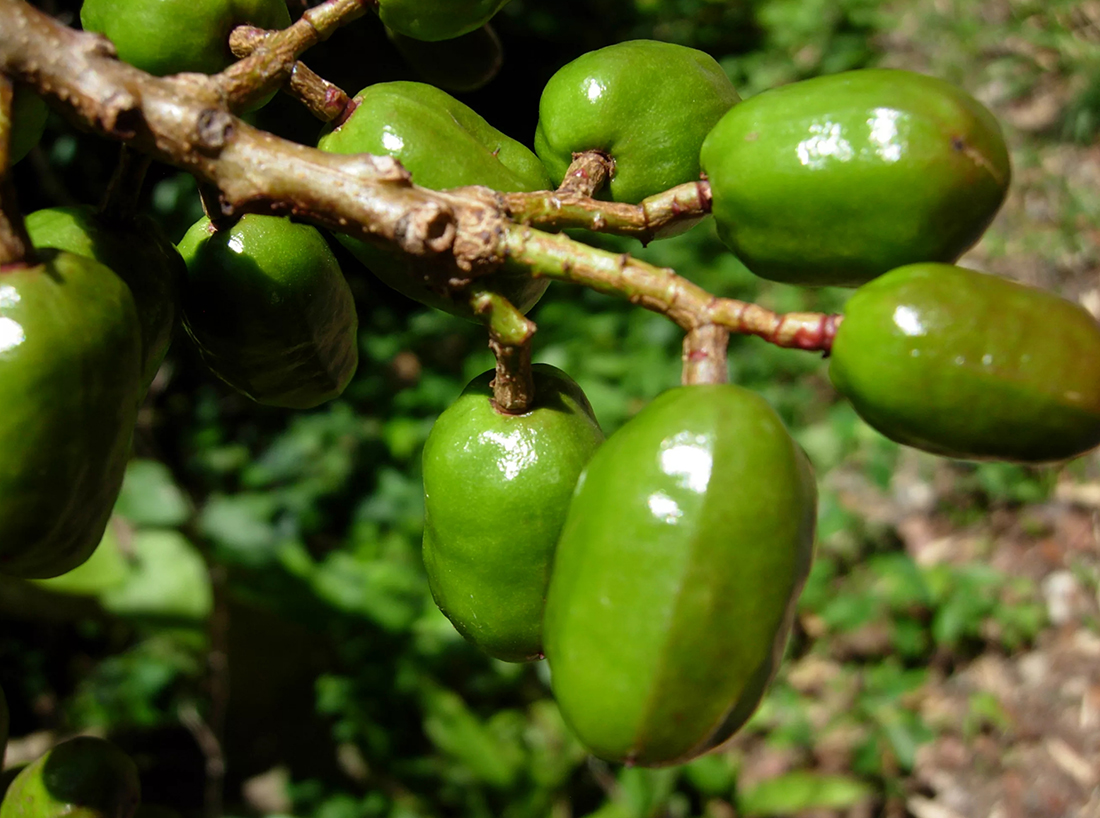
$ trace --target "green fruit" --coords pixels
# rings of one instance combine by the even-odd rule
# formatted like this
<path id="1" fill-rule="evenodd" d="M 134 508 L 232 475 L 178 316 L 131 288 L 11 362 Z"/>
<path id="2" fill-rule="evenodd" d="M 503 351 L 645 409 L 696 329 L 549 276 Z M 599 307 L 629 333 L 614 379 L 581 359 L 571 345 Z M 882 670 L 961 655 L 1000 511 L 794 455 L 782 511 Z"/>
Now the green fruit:
<path id="1" fill-rule="evenodd" d="M 503 51 L 500 40 L 490 25 L 487 24 L 457 38 L 436 42 L 424 42 L 387 29 L 387 35 L 406 62 L 429 84 L 452 92 L 469 92 L 481 88 L 498 74 L 503 64 Z"/>
<path id="2" fill-rule="evenodd" d="M 514 662 L 542 658 L 541 624 L 543 604 L 553 553 L 578 475 L 602 441 L 602 434 L 582 390 L 561 371 L 546 365 L 534 365 L 535 407 L 524 415 L 501 414 L 492 406 L 491 370 L 469 383 L 461 397 L 437 419 L 423 452 L 426 519 L 424 541 L 424 558 L 432 592 L 439 607 L 466 638 L 494 657 Z"/>
<path id="3" fill-rule="evenodd" d="M 137 769 L 133 761 L 113 744 L 103 739 L 81 736 L 55 746 L 40 758 L 22 770 L 12 783 L 0 807 L 0 818 L 132 818 L 140 802 L 140 786 Z"/>
<path id="4" fill-rule="evenodd" d="M 43 250 L 39 265 L 0 269 L 0 449 L 5 455 L 0 461 L 0 573 L 37 578 L 61 575 L 86 560 L 102 537 L 122 480 L 138 406 L 136 398 L 141 386 L 141 335 L 134 301 L 125 283 L 106 267 L 90 259 L 60 251 Z"/>
<path id="5" fill-rule="evenodd" d="M 858 285 L 900 265 L 923 261 L 953 261 L 978 240 L 1004 200 L 1010 179 L 1009 157 L 999 126 L 990 112 L 966 93 L 942 80 L 900 70 L 860 70 L 812 79 L 761 93 L 731 110 L 707 137 L 700 156 L 713 193 L 713 211 L 722 241 L 757 275 L 778 281 L 816 285 Z"/>
<path id="6" fill-rule="evenodd" d="M 25 86 L 17 84 L 14 88 L 12 107 L 12 126 L 10 150 L 10 165 L 20 161 L 39 142 L 44 131 L 48 115 L 48 109 L 44 101 L 36 94 Z"/>
<path id="7" fill-rule="evenodd" d="M 39 210 L 26 217 L 26 228 L 34 246 L 62 250 L 91 258 L 109 267 L 129 286 L 138 309 L 143 343 L 142 381 L 146 390 L 154 378 L 167 351 L 174 331 L 179 293 L 186 271 L 180 255 L 151 218 L 139 216 L 127 224 L 108 224 L 89 206 Z"/>
<path id="8" fill-rule="evenodd" d="M 96 596 L 124 584 L 132 573 L 115 532 L 115 526 L 109 524 L 105 530 L 104 535 L 89 559 L 69 572 L 53 578 L 33 581 L 39 587 L 56 594 L 86 596 Z"/>
<path id="9" fill-rule="evenodd" d="M 833 345 L 830 372 L 833 383 L 872 427 L 898 442 L 950 457 L 1044 462 L 1076 456 L 1100 444 L 1100 326 L 1085 309 L 1050 293 L 986 274 L 945 264 L 923 263 L 898 268 L 859 289 L 850 300 Z"/>
<path id="10" fill-rule="evenodd" d="M 227 229 L 216 231 L 205 217 L 190 228 L 178 247 L 189 272 L 183 300 L 183 324 L 210 369 L 228 384 L 261 404 L 300 409 L 310 408 L 341 395 L 358 364 L 357 319 L 352 295 L 335 258 L 318 229 L 283 218 L 249 214 Z"/>
<path id="11" fill-rule="evenodd" d="M 740 98 L 719 64 L 705 52 L 665 42 L 638 40 L 620 43 L 585 54 L 560 69 L 548 82 L 541 96 L 534 148 L 557 184 L 562 181 L 574 153 L 600 149 L 616 162 L 609 188 L 613 201 L 636 203 L 646 197 L 700 178 L 699 150 L 704 138 L 719 120 Z"/>
<path id="12" fill-rule="evenodd" d="M 291 24 L 285 0 L 85 0 L 80 13 L 83 29 L 106 35 L 115 45 L 121 59 L 149 73 L 159 76 L 184 72 L 217 73 L 235 61 L 228 44 L 229 33 L 238 25 L 249 24 L 267 29 L 282 29 Z"/>
<path id="13" fill-rule="evenodd" d="M 581 475 L 557 549 L 545 610 L 544 641 L 555 695 L 567 724 L 593 753 L 606 759 L 648 765 L 682 762 L 724 742 L 749 718 L 778 666 L 800 592 L 811 564 L 816 508 L 816 490 L 810 465 L 774 410 L 758 395 L 733 385 L 698 385 L 672 389 L 657 398 L 605 442 Z"/>
<path id="14" fill-rule="evenodd" d="M 409 170 L 416 184 L 435 190 L 480 184 L 502 192 L 548 189 L 551 183 L 541 162 L 529 149 L 492 127 L 476 112 L 439 89 L 421 83 L 393 82 L 368 86 L 355 97 L 356 111 L 338 128 L 321 136 L 320 149 L 340 154 L 366 153 L 394 156 Z M 460 316 L 471 317 L 469 305 L 453 301 L 434 283 L 430 267 L 410 258 L 392 256 L 358 239 L 338 233 L 337 238 L 384 283 L 415 300 Z M 506 269 L 478 280 L 478 286 L 496 290 L 524 312 L 531 308 L 548 286 L 548 282 L 532 278 L 525 269 Z"/>
<path id="15" fill-rule="evenodd" d="M 509 0 L 380 0 L 377 11 L 381 20 L 390 29 L 411 38 L 424 41 L 435 41 L 452 39 L 473 31 L 489 21 Z"/>

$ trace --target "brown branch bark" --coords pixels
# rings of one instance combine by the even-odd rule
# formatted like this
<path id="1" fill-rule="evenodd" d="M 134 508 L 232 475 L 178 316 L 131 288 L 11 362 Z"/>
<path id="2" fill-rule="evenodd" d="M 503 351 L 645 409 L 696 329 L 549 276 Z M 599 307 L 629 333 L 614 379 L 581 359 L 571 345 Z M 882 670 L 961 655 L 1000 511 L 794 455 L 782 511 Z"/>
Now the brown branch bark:
<path id="1" fill-rule="evenodd" d="M 33 248 L 25 229 L 18 206 L 15 189 L 10 174 L 10 153 L 13 127 L 12 108 L 14 90 L 12 81 L 0 74 L 0 271 L 9 266 L 32 263 Z"/>

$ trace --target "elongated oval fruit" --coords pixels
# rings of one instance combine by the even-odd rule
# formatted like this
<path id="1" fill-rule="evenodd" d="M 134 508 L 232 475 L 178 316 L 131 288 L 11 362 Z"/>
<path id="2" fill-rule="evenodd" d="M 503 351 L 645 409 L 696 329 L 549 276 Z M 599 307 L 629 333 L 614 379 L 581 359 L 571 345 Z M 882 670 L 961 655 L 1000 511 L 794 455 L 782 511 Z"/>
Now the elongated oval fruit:
<path id="1" fill-rule="evenodd" d="M 99 738 L 80 736 L 55 746 L 37 760 L 23 769 L 11 784 L 0 806 L 0 818 L 132 818 L 140 802 L 140 784 L 137 769 L 131 758 L 110 742 Z"/>
<path id="2" fill-rule="evenodd" d="M 553 75 L 542 92 L 534 147 L 556 183 L 561 183 L 574 153 L 593 150 L 605 151 L 616 163 L 608 190 L 613 201 L 636 203 L 646 197 L 683 183 L 700 179 L 699 151 L 705 137 L 726 112 L 739 101 L 739 96 L 721 66 L 705 52 L 679 45 L 647 39 L 620 43 L 581 55 Z"/>
<path id="3" fill-rule="evenodd" d="M 780 661 L 798 597 L 810 567 L 816 514 L 816 490 L 810 465 L 774 411 L 760 396 L 733 385 L 699 385 L 670 389 L 605 441 L 581 476 L 556 553 L 545 611 L 544 640 L 555 694 L 566 722 L 593 753 L 607 759 L 655 766 L 684 761 L 724 742 L 747 720 L 759 702 Z"/>
<path id="4" fill-rule="evenodd" d="M 471 92 L 484 86 L 498 74 L 503 64 L 503 49 L 499 38 L 490 24 L 486 24 L 462 36 L 444 41 L 426 42 L 387 29 L 387 36 L 408 64 L 429 84 L 451 92 Z"/>
<path id="5" fill-rule="evenodd" d="M 711 183 L 714 214 L 721 239 L 757 276 L 796 284 L 856 286 L 901 265 L 923 261 L 952 262 L 977 241 L 1005 199 L 1010 177 L 1009 156 L 998 124 L 990 112 L 963 91 L 939 79 L 906 71 L 869 69 L 821 77 L 766 91 L 739 105 L 723 117 L 703 144 L 700 162 Z"/>
<path id="6" fill-rule="evenodd" d="M 0 269 L 0 453 L 0 573 L 35 578 L 55 577 L 83 563 L 100 542 L 122 481 L 138 407 L 137 395 L 141 387 L 141 334 L 134 301 L 126 284 L 108 268 L 86 257 L 47 249 L 39 252 L 40 264 Z"/>
<path id="7" fill-rule="evenodd" d="M 341 154 L 367 153 L 394 156 L 409 170 L 416 184 L 435 190 L 480 184 L 502 192 L 545 190 L 552 186 L 543 165 L 531 150 L 494 128 L 472 109 L 435 87 L 415 82 L 391 82 L 368 86 L 355 97 L 356 109 L 342 126 L 320 137 L 320 149 Z M 337 233 L 337 239 L 388 286 L 422 303 L 469 319 L 473 314 L 468 304 L 451 299 L 433 274 L 434 269 L 410 257 L 395 257 L 361 240 Z M 512 270 L 506 265 L 502 271 L 478 279 L 478 285 L 498 291 L 522 311 L 528 311 L 544 292 L 549 282 L 532 278 L 523 268 Z"/>
<path id="8" fill-rule="evenodd" d="M 509 0 L 379 0 L 377 7 L 379 17 L 387 27 L 408 37 L 424 41 L 449 40 L 473 31 L 489 21 Z"/>
<path id="9" fill-rule="evenodd" d="M 228 42 L 231 31 L 238 25 L 248 24 L 268 29 L 283 29 L 291 24 L 285 0 L 84 0 L 80 13 L 83 29 L 106 35 L 115 46 L 121 59 L 149 73 L 159 76 L 184 72 L 217 73 L 235 61 Z"/>
<path id="10" fill-rule="evenodd" d="M 1084 308 L 1050 293 L 976 271 L 949 265 L 928 263 L 903 266 L 860 288 L 850 299 L 832 348 L 830 378 L 871 426 L 900 443 L 950 457 L 1041 462 L 1074 457 L 1100 444 L 1100 326 Z"/>
<path id="11" fill-rule="evenodd" d="M 16 83 L 12 104 L 12 124 L 10 154 L 10 163 L 14 164 L 19 161 L 39 142 L 44 131 L 48 115 L 48 109 L 44 101 L 26 86 Z"/>
<path id="12" fill-rule="evenodd" d="M 604 438 L 582 391 L 567 375 L 553 367 L 535 364 L 533 370 L 536 395 L 534 409 L 520 416 L 500 413 L 492 405 L 491 370 L 469 383 L 461 397 L 437 419 L 423 452 L 426 520 L 424 539 L 424 558 L 432 593 L 440 608 L 466 638 L 494 657 L 511 662 L 541 658 L 543 605 L 554 551 L 578 475 Z"/>
<path id="13" fill-rule="evenodd" d="M 189 271 L 183 297 L 183 324 L 210 369 L 228 384 L 259 403 L 303 410 L 339 396 L 353 376 L 358 362 L 357 319 L 352 295 L 335 258 L 318 229 L 277 217 L 248 214 L 231 227 L 216 232 L 205 217 L 191 227 L 178 247 Z"/>
<path id="14" fill-rule="evenodd" d="M 129 286 L 138 310 L 143 342 L 142 382 L 146 390 L 152 381 L 168 349 L 175 326 L 178 301 L 186 269 L 181 256 L 152 219 L 138 216 L 124 224 L 109 224 L 90 206 L 43 209 L 30 214 L 25 219 L 27 231 L 35 247 L 49 247 L 92 258 L 108 266 Z"/>

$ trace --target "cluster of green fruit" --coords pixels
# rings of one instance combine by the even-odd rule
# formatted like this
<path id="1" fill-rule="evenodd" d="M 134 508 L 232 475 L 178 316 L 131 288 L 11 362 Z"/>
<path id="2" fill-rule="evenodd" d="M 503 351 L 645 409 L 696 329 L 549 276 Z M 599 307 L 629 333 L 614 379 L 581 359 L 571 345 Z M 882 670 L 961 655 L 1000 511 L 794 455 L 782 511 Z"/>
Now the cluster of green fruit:
<path id="1" fill-rule="evenodd" d="M 108 741 L 99 738 L 82 736 L 57 744 L 31 764 L 21 767 L 14 767 L 0 774 L 0 818 L 62 818 L 67 815 L 76 818 L 133 818 L 140 802 L 140 786 L 137 769 L 132 759 Z M 4 756 L 8 735 L 8 711 L 4 693 L 0 689 L 0 762 Z"/>
<path id="2" fill-rule="evenodd" d="M 371 85 L 355 97 L 353 113 L 319 140 L 323 151 L 393 155 L 428 189 L 482 185 L 504 192 L 544 190 L 561 181 L 576 153 L 599 150 L 615 163 L 604 197 L 630 204 L 706 175 L 720 237 L 753 273 L 794 284 L 858 286 L 832 346 L 831 379 L 873 427 L 904 443 L 948 456 L 1041 461 L 1071 457 L 1100 444 L 1100 327 L 1083 309 L 1050 295 L 952 264 L 986 229 L 1006 195 L 1011 169 L 997 122 L 980 104 L 945 82 L 902 71 L 863 70 L 792 84 L 742 102 L 717 62 L 700 51 L 638 40 L 588 53 L 558 71 L 543 91 L 534 152 L 496 130 L 467 106 L 435 87 L 406 81 Z M 601 757 L 645 765 L 683 761 L 722 743 L 751 715 L 776 669 L 811 558 L 817 501 L 812 468 L 773 410 L 758 395 L 726 384 L 686 386 L 664 393 L 606 441 L 578 385 L 556 369 L 534 367 L 535 404 L 523 415 L 498 412 L 486 373 L 439 419 L 424 449 L 425 561 L 435 599 L 460 632 L 496 657 L 516 662 L 547 657 L 563 715 L 585 744 Z M 304 409 L 340 394 L 356 367 L 355 312 L 341 272 L 316 229 L 273 217 L 247 216 L 231 227 L 195 224 L 179 247 L 188 272 L 170 247 L 136 269 L 99 247 L 95 214 L 54 212 L 27 219 L 36 246 L 61 248 L 36 267 L 0 274 L 0 393 L 41 396 L 0 425 L 0 447 L 16 455 L 0 467 L 0 570 L 27 576 L 58 574 L 85 559 L 102 532 L 128 451 L 137 403 L 165 350 L 178 287 L 185 327 L 213 372 L 261 402 Z M 87 0 L 81 20 L 114 40 L 122 57 L 153 72 L 220 69 L 230 59 L 224 39 L 235 24 L 286 25 L 282 2 L 226 4 L 215 20 L 195 20 L 185 59 L 148 45 L 159 23 L 132 8 L 197 12 L 218 4 Z M 503 5 L 499 0 L 452 3 L 381 0 L 380 16 L 401 35 L 432 41 L 473 32 Z M 471 317 L 470 307 L 413 262 L 342 234 L 336 237 L 384 282 L 426 304 Z M 526 312 L 547 286 L 512 260 L 480 282 Z M 127 253 L 163 243 L 125 238 Z M 5 320 L 23 334 L 5 347 Z M 74 416 L 87 419 L 83 431 L 66 429 Z"/>

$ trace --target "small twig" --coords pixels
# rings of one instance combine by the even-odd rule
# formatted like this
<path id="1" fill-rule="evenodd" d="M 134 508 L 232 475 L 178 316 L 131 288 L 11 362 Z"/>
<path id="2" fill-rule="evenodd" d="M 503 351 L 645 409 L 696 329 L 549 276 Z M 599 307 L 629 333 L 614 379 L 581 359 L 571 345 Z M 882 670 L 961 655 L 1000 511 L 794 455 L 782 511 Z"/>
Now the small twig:
<path id="1" fill-rule="evenodd" d="M 507 257 L 526 267 L 535 275 L 587 286 L 599 292 L 626 298 L 633 303 L 664 315 L 688 332 L 708 324 L 721 326 L 734 333 L 755 335 L 777 346 L 827 352 L 831 347 L 841 316 L 813 313 L 778 314 L 754 304 L 715 296 L 669 269 L 655 266 L 623 254 L 616 254 L 574 241 L 566 236 L 547 234 L 521 225 L 508 225 L 505 229 L 504 243 Z"/>
<path id="2" fill-rule="evenodd" d="M 709 182 L 701 181 L 680 185 L 646 199 L 637 205 L 601 201 L 584 196 L 559 191 L 542 191 L 530 193 L 508 193 L 503 195 L 505 211 L 516 221 L 536 227 L 578 228 L 636 238 L 645 243 L 675 229 L 681 230 L 705 217 L 711 211 L 711 195 Z"/>
<path id="3" fill-rule="evenodd" d="M 497 293 L 486 291 L 477 291 L 470 299 L 474 313 L 482 319 L 489 331 L 490 336 L 489 345 L 496 359 L 496 371 L 492 386 L 494 393 L 493 402 L 498 411 L 507 414 L 523 414 L 530 411 L 535 399 L 533 376 L 531 366 L 531 342 L 537 327 L 506 299 Z"/>
<path id="4" fill-rule="evenodd" d="M 300 61 L 296 61 L 291 70 L 288 82 L 281 89 L 301 102 L 315 117 L 324 122 L 341 121 L 350 115 L 351 98 L 340 88 L 321 77 Z M 248 57 L 257 50 L 272 33 L 256 27 L 246 25 L 237 27 L 231 34 L 229 41 L 232 52 L 239 58 Z"/>
<path id="5" fill-rule="evenodd" d="M 18 205 L 14 184 L 11 178 L 10 149 L 13 128 L 12 107 L 14 90 L 12 82 L 0 73 L 0 267 L 33 263 L 33 247 L 27 234 Z"/>
<path id="6" fill-rule="evenodd" d="M 682 381 L 683 385 L 700 384 L 719 384 L 728 382 L 728 346 L 730 333 L 728 329 L 712 324 L 706 324 L 690 331 L 685 335 L 683 346 L 683 362 Z"/>
<path id="7" fill-rule="evenodd" d="M 613 175 L 615 166 L 613 159 L 602 151 L 593 150 L 574 154 L 572 161 L 563 178 L 556 192 L 562 196 L 593 197 Z"/>
<path id="8" fill-rule="evenodd" d="M 132 219 L 137 210 L 144 179 L 152 161 L 150 157 L 136 152 L 124 144 L 120 150 L 119 158 L 99 208 L 99 213 L 106 222 L 121 223 Z"/>
<path id="9" fill-rule="evenodd" d="M 240 111 L 257 102 L 288 80 L 299 56 L 310 47 L 328 38 L 337 28 L 365 14 L 371 4 L 368 0 L 327 0 L 320 5 L 305 12 L 300 19 L 286 29 L 267 36 L 251 55 L 239 61 L 215 76 L 215 80 L 224 92 L 231 110 Z"/>
<path id="10" fill-rule="evenodd" d="M 211 727 L 202 717 L 194 703 L 186 702 L 179 707 L 178 717 L 183 727 L 191 733 L 203 755 L 205 764 L 204 807 L 203 813 L 206 818 L 221 818 L 222 789 L 225 773 L 225 756 L 220 740 Z"/>

